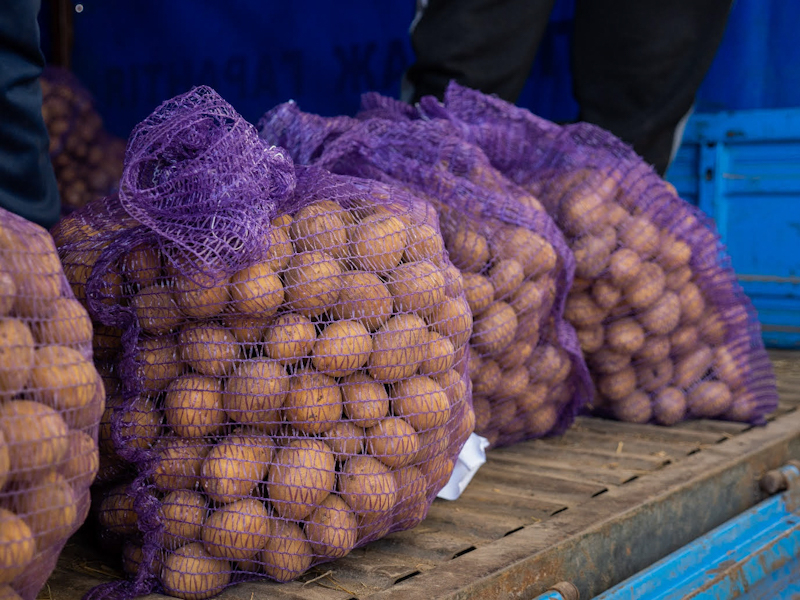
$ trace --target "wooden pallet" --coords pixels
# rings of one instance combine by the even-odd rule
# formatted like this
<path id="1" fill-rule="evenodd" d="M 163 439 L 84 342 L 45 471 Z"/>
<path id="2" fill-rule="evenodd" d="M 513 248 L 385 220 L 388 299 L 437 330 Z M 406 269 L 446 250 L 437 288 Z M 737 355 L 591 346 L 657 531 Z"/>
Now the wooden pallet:
<path id="1" fill-rule="evenodd" d="M 265 582 L 241 584 L 223 592 L 220 599 L 333 600 L 407 598 L 529 598 L 566 579 L 578 585 L 583 598 L 594 596 L 763 499 L 756 481 L 764 472 L 800 455 L 800 353 L 772 352 L 782 402 L 766 427 L 751 428 L 742 424 L 714 421 L 692 421 L 670 428 L 631 424 L 581 417 L 562 438 L 532 441 L 493 451 L 458 501 L 435 500 L 425 521 L 412 531 L 395 533 L 334 562 L 316 567 L 296 582 L 281 585 Z M 80 533 L 67 544 L 57 568 L 40 596 L 49 600 L 78 600 L 93 586 L 122 576 L 117 565 L 102 559 Z"/>

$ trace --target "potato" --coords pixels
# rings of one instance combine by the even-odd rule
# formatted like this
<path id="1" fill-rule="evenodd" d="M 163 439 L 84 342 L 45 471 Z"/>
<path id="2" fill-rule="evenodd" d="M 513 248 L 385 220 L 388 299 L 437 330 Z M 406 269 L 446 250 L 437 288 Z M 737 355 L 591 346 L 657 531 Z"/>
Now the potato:
<path id="1" fill-rule="evenodd" d="M 496 361 L 489 359 L 483 361 L 479 370 L 469 373 L 473 383 L 473 393 L 480 395 L 489 395 L 493 394 L 502 381 L 502 371 Z"/>
<path id="2" fill-rule="evenodd" d="M 438 230 L 433 225 L 421 223 L 409 226 L 407 229 L 407 245 L 404 251 L 403 259 L 408 263 L 425 260 L 429 260 L 436 262 L 441 261 L 444 251 L 444 245 L 443 240 Z"/>
<path id="3" fill-rule="evenodd" d="M 131 300 L 131 306 L 134 310 L 140 326 L 145 332 L 155 335 L 165 334 L 179 326 L 183 322 L 184 317 L 173 297 L 173 289 L 162 285 L 154 285 L 141 289 Z"/>
<path id="4" fill-rule="evenodd" d="M 400 468 L 410 464 L 419 449 L 419 438 L 413 426 L 401 418 L 391 416 L 382 420 L 376 425 L 365 430 L 367 449 L 369 453 L 386 465 L 392 468 Z"/>
<path id="5" fill-rule="evenodd" d="M 186 438 L 196 438 L 216 434 L 221 428 L 226 419 L 226 415 L 223 404 L 222 385 L 218 379 L 195 374 L 188 374 L 175 379 L 167 388 L 164 403 L 164 412 L 167 424 L 178 436 Z"/>
<path id="6" fill-rule="evenodd" d="M 529 359 L 534 350 L 534 345 L 528 341 L 522 340 L 515 340 L 501 352 L 497 354 L 496 359 L 497 364 L 503 369 L 512 369 L 526 363 Z"/>
<path id="7" fill-rule="evenodd" d="M 140 245 L 130 250 L 126 256 L 124 256 L 121 262 L 121 270 L 122 274 L 128 282 L 137 285 L 139 289 L 156 284 L 162 275 L 162 268 L 161 257 L 157 249 L 144 245 Z"/>
<path id="8" fill-rule="evenodd" d="M 46 230 L 12 232 L 8 230 L 2 231 L 0 243 L 0 256 L 7 272 L 13 277 L 17 293 L 15 309 L 16 314 L 23 318 L 47 317 L 51 314 L 53 301 L 60 297 L 62 267 L 52 239 Z"/>
<path id="9" fill-rule="evenodd" d="M 393 475 L 389 468 L 376 459 L 366 455 L 360 455 L 349 458 L 344 464 L 338 476 L 338 489 L 342 498 L 359 517 L 373 519 L 392 510 L 397 497 L 397 486 Z"/>
<path id="10" fill-rule="evenodd" d="M 495 393 L 495 398 L 512 398 L 522 394 L 527 387 L 530 379 L 528 368 L 524 366 L 520 366 L 504 372 L 499 386 Z"/>
<path id="11" fill-rule="evenodd" d="M 286 446 L 278 450 L 267 477 L 267 489 L 273 508 L 280 517 L 295 520 L 305 519 L 334 489 L 336 481 L 335 466 L 335 457 L 329 446 L 319 439 L 295 439 Z"/>
<path id="12" fill-rule="evenodd" d="M 308 355 L 311 351 L 316 341 L 316 331 L 314 326 L 308 318 L 298 314 L 288 313 L 280 316 L 267 328 L 264 337 L 264 351 L 266 355 L 282 365 L 291 365 Z"/>
<path id="13" fill-rule="evenodd" d="M 640 272 L 642 264 L 640 256 L 633 250 L 629 248 L 620 248 L 612 253 L 609 259 L 608 269 L 612 282 L 619 287 L 623 287 L 627 286 L 636 280 Z"/>
<path id="14" fill-rule="evenodd" d="M 519 317 L 530 315 L 535 316 L 545 305 L 550 292 L 549 287 L 553 282 L 545 279 L 541 279 L 536 281 L 527 281 L 522 283 L 517 289 L 512 292 L 507 300 L 510 305 Z"/>
<path id="15" fill-rule="evenodd" d="M 0 398 L 8 399 L 19 393 L 29 381 L 32 369 L 35 365 L 36 354 L 34 350 L 34 340 L 30 330 L 24 323 L 16 319 L 0 319 Z"/>
<path id="16" fill-rule="evenodd" d="M 64 460 L 60 465 L 58 471 L 72 487 L 76 491 L 88 488 L 93 481 L 98 471 L 99 465 L 99 455 L 97 446 L 91 436 L 81 431 L 70 431 L 68 435 L 68 449 Z M 2 487 L 4 476 L 2 451 L 4 444 L 4 439 L 0 431 L 0 487 Z"/>
<path id="17" fill-rule="evenodd" d="M 669 339 L 671 351 L 674 355 L 679 356 L 684 354 L 692 350 L 700 343 L 698 329 L 693 325 L 682 325 L 677 328 L 670 334 Z"/>
<path id="18" fill-rule="evenodd" d="M 742 344 L 731 344 L 720 346 L 714 349 L 714 358 L 713 369 L 718 379 L 724 383 L 732 390 L 737 390 L 745 385 L 749 374 L 748 347 L 746 343 Z"/>
<path id="19" fill-rule="evenodd" d="M 37 548 L 42 551 L 53 545 L 65 541 L 77 526 L 77 514 L 78 504 L 72 488 L 63 476 L 57 473 L 49 473 L 42 479 L 18 492 L 12 499 L 12 506 L 16 513 L 22 516 L 36 538 Z"/>
<path id="20" fill-rule="evenodd" d="M 653 363 L 657 363 L 666 359 L 670 354 L 671 349 L 670 340 L 667 336 L 648 336 L 644 344 L 634 356 L 638 360 Z"/>
<path id="21" fill-rule="evenodd" d="M 585 293 L 571 293 L 567 297 L 564 310 L 564 318 L 570 322 L 575 328 L 590 328 L 596 326 L 602 322 L 606 316 L 606 312 L 595 303 L 589 294 Z"/>
<path id="22" fill-rule="evenodd" d="M 558 411 L 552 404 L 546 404 L 540 408 L 524 415 L 525 423 L 525 430 L 528 437 L 541 437 L 551 432 L 558 422 Z"/>
<path id="23" fill-rule="evenodd" d="M 630 217 L 630 213 L 624 208 L 618 204 L 611 202 L 606 205 L 606 218 L 607 222 L 610 227 L 617 227 Z"/>
<path id="24" fill-rule="evenodd" d="M 8 585 L 0 585 L 0 600 L 22 600 L 21 596 L 12 588 Z"/>
<path id="25" fill-rule="evenodd" d="M 212 556 L 235 561 L 252 559 L 264 548 L 271 529 L 271 518 L 263 503 L 257 499 L 247 498 L 232 503 L 222 507 L 211 513 L 202 526 L 202 540 L 206 551 Z"/>
<path id="26" fill-rule="evenodd" d="M 343 377 L 355 372 L 366 364 L 373 349 L 372 339 L 369 332 L 364 325 L 356 321 L 333 321 L 318 336 L 312 351 L 312 362 L 318 371 L 333 377 Z"/>
<path id="27" fill-rule="evenodd" d="M 658 230 L 649 219 L 643 216 L 633 216 L 619 225 L 619 239 L 621 246 L 629 248 L 636 252 L 639 256 L 645 259 L 654 256 L 659 249 L 661 238 Z"/>
<path id="28" fill-rule="evenodd" d="M 383 384 L 378 383 L 365 373 L 355 373 L 342 379 L 340 383 L 344 413 L 356 425 L 363 428 L 372 427 L 387 415 L 389 407 L 389 397 Z"/>
<path id="29" fill-rule="evenodd" d="M 356 517 L 343 499 L 335 494 L 331 494 L 324 499 L 319 504 L 308 516 L 305 526 L 305 533 L 316 555 L 328 558 L 340 558 L 348 554 L 355 545 L 358 537 L 358 523 Z"/>
<path id="30" fill-rule="evenodd" d="M 396 503 L 393 510 L 393 522 L 402 526 L 402 529 L 410 529 L 423 520 L 427 512 L 428 506 L 426 494 L 427 483 L 421 471 L 414 465 L 391 471 L 395 481 L 396 495 Z"/>
<path id="31" fill-rule="evenodd" d="M 718 311 L 708 307 L 697 324 L 699 334 L 702 340 L 711 345 L 720 345 L 725 343 L 728 334 L 728 325 Z"/>
<path id="32" fill-rule="evenodd" d="M 356 425 L 351 421 L 347 420 L 339 420 L 333 427 L 322 434 L 325 440 L 333 451 L 338 462 L 345 462 L 351 456 L 359 454 L 364 451 L 364 429 Z"/>
<path id="33" fill-rule="evenodd" d="M 0 508 L 0 584 L 6 584 L 12 582 L 16 577 L 25 573 L 28 565 L 34 558 L 36 551 L 36 543 L 32 531 L 24 521 L 8 510 Z"/>
<path id="34" fill-rule="evenodd" d="M 177 438 L 169 438 L 159 445 L 151 477 L 153 483 L 160 492 L 181 489 L 194 489 L 200 482 L 202 464 L 211 449 L 201 440 Z"/>
<path id="35" fill-rule="evenodd" d="M 731 408 L 733 397 L 731 391 L 725 383 L 718 381 L 703 381 L 691 389 L 687 395 L 687 402 L 688 410 L 691 415 L 696 417 L 709 418 L 717 417 L 727 412 Z"/>
<path id="36" fill-rule="evenodd" d="M 558 221 L 560 226 L 571 235 L 578 235 L 584 233 L 595 233 L 601 230 L 606 224 L 605 216 L 606 208 L 605 199 L 598 193 L 591 191 L 587 186 L 580 189 L 574 189 L 562 199 L 558 208 Z"/>
<path id="37" fill-rule="evenodd" d="M 681 318 L 684 323 L 696 323 L 703 315 L 706 307 L 704 297 L 698 286 L 693 283 L 689 282 L 679 289 L 678 295 L 680 307 Z"/>
<path id="38" fill-rule="evenodd" d="M 674 372 L 673 362 L 669 358 L 657 363 L 641 363 L 636 366 L 636 371 L 638 386 L 648 392 L 654 392 L 666 386 L 671 382 Z"/>
<path id="39" fill-rule="evenodd" d="M 502 351 L 514 340 L 518 323 L 516 314 L 509 304 L 502 302 L 496 302 L 487 308 L 474 323 L 471 341 L 473 347 L 479 352 L 489 354 L 496 354 Z"/>
<path id="40" fill-rule="evenodd" d="M 41 345 L 55 345 L 72 346 L 91 343 L 93 333 L 91 320 L 85 308 L 76 300 L 69 298 L 58 298 L 52 302 L 52 320 L 35 321 L 30 325 L 37 343 Z"/>
<path id="41" fill-rule="evenodd" d="M 47 406 L 30 400 L 14 400 L 0 404 L 0 427 L 8 447 L 11 475 L 12 479 L 25 480 L 36 477 L 52 469 L 62 461 L 69 447 L 68 426 L 58 412 Z"/>
<path id="42" fill-rule="evenodd" d="M 663 295 L 649 308 L 639 314 L 637 318 L 649 333 L 659 335 L 666 335 L 673 331 L 678 325 L 681 319 L 680 302 L 678 295 L 670 291 L 665 291 Z"/>
<path id="43" fill-rule="evenodd" d="M 141 545 L 128 541 L 124 543 L 122 550 L 122 569 L 126 574 L 135 576 L 138 572 L 144 560 Z M 150 572 L 155 573 L 160 572 L 161 567 L 160 560 L 160 556 L 156 556 L 150 566 Z"/>
<path id="44" fill-rule="evenodd" d="M 418 467 L 423 474 L 426 480 L 428 493 L 441 490 L 446 485 L 452 474 L 455 464 L 455 459 L 444 455 L 439 455 L 430 461 L 421 463 Z"/>
<path id="45" fill-rule="evenodd" d="M 612 402 L 612 411 L 614 415 L 618 420 L 626 422 L 643 424 L 647 423 L 651 420 L 653 413 L 648 395 L 642 391 L 636 390 L 623 398 Z"/>
<path id="46" fill-rule="evenodd" d="M 387 274 L 388 288 L 394 298 L 393 303 L 395 312 L 403 312 L 412 311 L 424 315 L 445 299 L 446 285 L 445 276 L 441 269 L 429 261 L 420 261 L 413 263 L 403 263 Z"/>
<path id="47" fill-rule="evenodd" d="M 365 217 L 348 232 L 351 259 L 358 269 L 366 271 L 385 272 L 395 268 L 402 260 L 407 243 L 408 236 L 404 222 L 399 217 L 380 214 L 373 214 Z"/>
<path id="48" fill-rule="evenodd" d="M 564 369 L 564 361 L 568 361 L 567 355 L 554 346 L 549 344 L 543 344 L 535 349 L 529 361 L 531 380 L 535 382 L 542 381 L 550 383 L 555 382 Z"/>
<path id="49" fill-rule="evenodd" d="M 575 275 L 582 278 L 591 279 L 597 278 L 608 266 L 611 254 L 615 247 L 610 245 L 601 237 L 590 235 L 585 235 L 578 238 L 571 244 L 571 248 L 575 256 Z"/>
<path id="50" fill-rule="evenodd" d="M 450 404 L 446 394 L 439 384 L 429 377 L 425 376 L 414 376 L 397 382 L 391 387 L 390 396 L 392 400 L 392 410 L 396 416 L 401 417 L 419 432 L 441 427 L 446 423 L 450 415 Z"/>
<path id="51" fill-rule="evenodd" d="M 409 377 L 416 372 L 420 364 L 425 358 L 425 349 L 423 345 L 427 339 L 427 329 L 424 321 L 419 317 L 413 314 L 405 314 L 392 317 L 373 335 L 373 348 L 367 363 L 367 368 L 370 375 L 377 380 L 397 380 Z M 443 331 L 436 331 L 444 335 Z"/>
<path id="52" fill-rule="evenodd" d="M 284 367 L 278 362 L 262 357 L 241 362 L 228 379 L 222 399 L 222 405 L 229 418 L 237 422 L 253 426 L 267 432 L 275 432 L 281 421 L 280 408 L 286 399 L 289 389 L 289 378 Z"/>
<path id="53" fill-rule="evenodd" d="M 178 339 L 183 360 L 199 373 L 212 377 L 217 377 L 229 374 L 232 370 L 240 352 L 240 346 L 233 335 L 215 322 L 191 324 L 187 325 L 180 331 Z"/>
<path id="54" fill-rule="evenodd" d="M 9 273 L 0 271 L 0 316 L 4 317 L 9 315 L 13 308 L 16 301 L 17 288 L 14 282 L 14 278 Z"/>
<path id="55" fill-rule="evenodd" d="M 684 418 L 686 411 L 686 399 L 684 394 L 680 389 L 673 387 L 666 387 L 656 394 L 652 405 L 653 415 L 655 419 L 659 424 L 666 425 L 673 425 L 679 422 Z"/>
<path id="56" fill-rule="evenodd" d="M 498 230 L 492 238 L 491 243 L 492 256 L 497 260 L 509 259 L 521 264 L 525 278 L 536 278 L 555 269 L 558 258 L 552 245 L 539 235 L 523 227 L 508 227 Z"/>
<path id="57" fill-rule="evenodd" d="M 125 449 L 146 449 L 156 442 L 161 432 L 162 424 L 162 414 L 153 401 L 145 397 L 139 397 L 132 400 L 123 402 L 121 398 L 117 397 L 109 399 L 100 427 L 99 437 L 101 441 L 101 447 L 104 452 L 115 452 L 119 449 L 115 445 L 112 439 L 112 429 L 115 419 L 118 429 L 119 437 Z"/>
<path id="58" fill-rule="evenodd" d="M 623 291 L 623 295 L 627 303 L 632 307 L 640 310 L 648 308 L 655 304 L 663 295 L 665 287 L 665 276 L 663 270 L 657 264 L 650 262 L 644 262 L 641 266 L 638 276 L 635 281 L 627 286 Z"/>
<path id="59" fill-rule="evenodd" d="M 206 273 L 195 268 L 184 270 L 174 276 L 174 289 L 173 294 L 175 302 L 182 313 L 189 317 L 205 319 L 218 315 L 226 306 L 230 297 L 230 277 L 220 273 Z"/>
<path id="60" fill-rule="evenodd" d="M 475 415 L 475 432 L 482 435 L 486 430 L 491 420 L 491 405 L 486 397 L 477 396 L 473 396 L 473 408 Z"/>
<path id="61" fill-rule="evenodd" d="M 255 315 L 264 318 L 274 314 L 284 301 L 284 288 L 279 276 L 273 271 L 271 266 L 265 262 L 253 264 L 240 270 L 231 277 L 231 309 L 243 314 Z"/>
<path id="62" fill-rule="evenodd" d="M 252 494 L 257 485 L 264 479 L 271 461 L 273 449 L 268 446 L 259 447 L 254 443 L 252 435 L 231 434 L 220 441 L 209 451 L 201 467 L 201 488 L 210 499 L 223 504 L 230 503 Z"/>
<path id="63" fill-rule="evenodd" d="M 130 537 L 139 534 L 138 523 L 139 517 L 134 506 L 134 498 L 127 484 L 121 484 L 114 487 L 105 493 L 99 505 L 98 514 L 98 521 L 101 527 L 111 533 L 126 537 Z"/>
<path id="64" fill-rule="evenodd" d="M 591 297 L 597 306 L 605 310 L 609 310 L 615 307 L 620 301 L 622 294 L 619 288 L 607 279 L 601 278 L 595 281 L 591 289 Z"/>
<path id="65" fill-rule="evenodd" d="M 645 332 L 641 325 L 635 320 L 630 318 L 623 318 L 610 323 L 605 327 L 605 339 L 608 347 L 614 351 L 623 354 L 634 354 L 644 345 L 645 339 Z"/>
<path id="66" fill-rule="evenodd" d="M 273 225 L 263 235 L 263 247 L 267 249 L 264 253 L 263 261 L 275 274 L 281 271 L 285 268 L 294 252 L 293 245 L 288 230 L 274 225 L 275 221 L 273 221 Z"/>
<path id="67" fill-rule="evenodd" d="M 473 330 L 473 318 L 467 301 L 462 298 L 447 298 L 428 313 L 426 318 L 431 330 L 443 336 L 449 337 L 455 348 L 457 349 L 469 340 Z M 505 313 L 503 309 L 499 309 L 501 313 Z"/>
<path id="68" fill-rule="evenodd" d="M 224 328 L 228 330 L 240 344 L 244 346 L 246 350 L 250 347 L 257 345 L 263 339 L 265 330 L 270 323 L 270 319 L 265 317 L 239 314 L 235 312 L 226 312 L 221 315 L 221 322 Z"/>
<path id="69" fill-rule="evenodd" d="M 335 304 L 343 287 L 341 275 L 342 270 L 335 258 L 328 254 L 318 251 L 312 251 L 294 255 L 289 261 L 284 276 L 285 287 L 284 292 L 286 304 L 296 312 L 309 318 L 313 318 L 319 316 L 329 307 Z"/>
<path id="70" fill-rule="evenodd" d="M 455 364 L 455 350 L 452 343 L 449 338 L 442 337 L 440 334 L 428 331 L 424 349 L 426 358 L 420 364 L 419 369 L 419 373 L 423 375 L 434 375 L 448 370 L 453 368 Z"/>
<path id="71" fill-rule="evenodd" d="M 691 247 L 684 241 L 679 239 L 674 235 L 667 232 L 662 232 L 659 249 L 655 258 L 663 268 L 668 272 L 689 264 L 692 257 Z"/>
<path id="72" fill-rule="evenodd" d="M 479 273 L 489 260 L 490 256 L 487 239 L 468 224 L 462 221 L 450 227 L 444 228 L 442 232 L 449 258 L 453 265 L 462 271 Z"/>
<path id="73" fill-rule="evenodd" d="M 73 414 L 89 406 L 95 398 L 100 378 L 91 361 L 85 359 L 81 353 L 74 349 L 63 346 L 44 346 L 36 350 L 34 365 L 31 371 L 29 385 L 33 399 L 65 412 L 65 418 L 69 422 Z M 92 410 L 93 415 L 98 411 Z"/>
<path id="74" fill-rule="evenodd" d="M 5 436 L 0 427 L 0 490 L 4 487 L 10 476 L 11 465 L 11 461 L 8 444 L 7 444 Z"/>
<path id="75" fill-rule="evenodd" d="M 183 372 L 185 367 L 179 355 L 176 336 L 168 334 L 150 338 L 144 338 L 139 340 L 136 350 L 136 361 L 138 365 L 137 374 L 141 378 L 142 388 L 145 392 L 156 393 L 163 391 L 167 386 Z"/>
<path id="76" fill-rule="evenodd" d="M 336 210 L 335 207 L 316 204 L 311 204 L 300 209 L 295 215 L 290 227 L 290 231 L 296 252 L 323 251 L 338 259 L 347 257 L 347 230 L 339 213 L 346 212 L 340 206 Z"/>
<path id="77" fill-rule="evenodd" d="M 359 271 L 353 271 L 341 274 L 342 288 L 337 303 L 329 309 L 331 315 L 337 320 L 355 320 L 361 322 L 370 332 L 378 329 L 392 314 L 393 298 L 386 285 L 376 274 Z"/>
<path id="78" fill-rule="evenodd" d="M 196 542 L 182 546 L 167 556 L 164 560 L 161 576 L 161 583 L 167 595 L 187 600 L 203 600 L 216 595 L 224 589 L 230 582 L 232 569 L 229 562 L 209 555 L 200 543 Z"/>
<path id="79" fill-rule="evenodd" d="M 286 421 L 292 424 L 294 428 L 303 433 L 314 434 L 322 433 L 333 427 L 341 417 L 343 409 L 341 392 L 335 379 L 329 376 L 316 371 L 310 367 L 305 367 L 295 371 L 290 380 L 289 390 L 284 403 L 284 417 Z"/>
<path id="80" fill-rule="evenodd" d="M 592 328 L 582 329 L 577 329 L 576 332 L 581 348 L 584 354 L 592 354 L 598 351 L 603 347 L 605 340 L 605 329 L 601 324 Z"/>
<path id="81" fill-rule="evenodd" d="M 519 414 L 523 415 L 537 411 L 542 408 L 547 401 L 548 387 L 547 383 L 529 383 L 525 388 L 516 398 L 516 403 Z"/>
<path id="82" fill-rule="evenodd" d="M 633 393 L 636 389 L 637 382 L 635 368 L 628 366 L 620 371 L 602 376 L 597 379 L 598 390 L 607 398 L 613 400 L 620 401 Z"/>
<path id="83" fill-rule="evenodd" d="M 489 268 L 488 275 L 490 281 L 494 289 L 494 297 L 499 300 L 506 300 L 521 286 L 525 279 L 523 269 L 521 264 L 515 260 L 511 259 L 501 259 L 496 262 Z"/>
<path id="84" fill-rule="evenodd" d="M 676 387 L 683 389 L 687 389 L 703 377 L 712 366 L 713 362 L 713 355 L 712 351 L 708 346 L 700 345 L 690 352 L 676 360 L 672 384 Z"/>
<path id="85" fill-rule="evenodd" d="M 665 287 L 670 290 L 677 291 L 683 288 L 692 278 L 693 273 L 690 267 L 687 264 L 686 266 L 680 267 L 667 273 L 665 279 Z"/>
<path id="86" fill-rule="evenodd" d="M 164 526 L 161 536 L 160 544 L 167 549 L 173 550 L 185 544 L 200 541 L 202 531 L 208 508 L 205 498 L 199 492 L 181 489 L 173 491 L 166 495 L 161 502 L 159 509 L 159 517 Z"/>
<path id="87" fill-rule="evenodd" d="M 263 570 L 270 577 L 280 582 L 288 582 L 307 571 L 313 560 L 313 551 L 302 529 L 295 523 L 275 519 L 273 523 L 273 528 L 264 548 L 258 558 L 263 564 Z"/>

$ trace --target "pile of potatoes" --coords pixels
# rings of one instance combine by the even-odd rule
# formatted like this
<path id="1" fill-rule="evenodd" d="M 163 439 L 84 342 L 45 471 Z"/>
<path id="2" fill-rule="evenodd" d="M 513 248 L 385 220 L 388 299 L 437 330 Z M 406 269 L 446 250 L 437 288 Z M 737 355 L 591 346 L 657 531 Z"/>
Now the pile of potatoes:
<path id="1" fill-rule="evenodd" d="M 110 193 L 116 186 L 122 173 L 125 144 L 124 140 L 112 136 L 103 129 L 102 119 L 95 109 L 87 91 L 80 86 L 74 76 L 54 67 L 48 67 L 40 80 L 43 94 L 42 114 L 50 139 L 50 155 L 55 171 L 62 203 L 72 209 L 82 207 L 90 201 Z"/>
<path id="2" fill-rule="evenodd" d="M 596 387 L 594 406 L 601 412 L 627 422 L 671 425 L 689 417 L 749 421 L 758 417 L 759 399 L 747 384 L 760 368 L 760 354 L 754 350 L 746 301 L 730 269 L 720 264 L 718 240 L 713 232 L 677 194 L 672 186 L 641 165 L 616 170 L 578 169 L 538 183 L 541 198 L 567 236 L 576 260 L 575 280 L 565 305 L 565 317 L 576 329 Z"/>
<path id="3" fill-rule="evenodd" d="M 476 417 L 476 432 L 488 439 L 492 447 L 506 445 L 528 438 L 544 436 L 554 428 L 564 407 L 573 399 L 575 390 L 570 377 L 573 365 L 571 358 L 559 341 L 552 312 L 559 270 L 564 268 L 552 244 L 544 237 L 528 228 L 491 219 L 471 219 L 444 205 L 441 209 L 442 233 L 451 262 L 461 271 L 465 294 L 474 322 L 470 346 L 469 374 L 472 382 L 473 406 Z"/>
<path id="4" fill-rule="evenodd" d="M 110 392 L 99 436 L 106 486 L 96 511 L 107 541 L 125 541 L 123 565 L 129 573 L 151 568 L 168 595 L 196 600 L 214 595 L 241 572 L 288 582 L 315 564 L 343 556 L 356 546 L 417 524 L 450 476 L 458 453 L 474 427 L 466 366 L 472 319 L 459 272 L 448 262 L 434 211 L 427 203 L 391 201 L 362 195 L 345 201 L 317 200 L 275 219 L 264 235 L 263 254 L 233 273 L 216 264 L 201 269 L 153 247 L 135 247 L 103 274 L 103 301 L 130 309 L 141 331 L 135 350 L 135 374 L 125 376 L 118 329 L 97 326 L 94 342 L 110 389 L 123 389 L 125 396 Z M 59 228 L 57 238 L 76 297 L 85 297 L 86 265 L 95 262 L 101 245 L 78 213 Z M 145 561 L 142 533 L 146 505 L 157 511 L 158 558 Z"/>
<path id="5" fill-rule="evenodd" d="M 98 469 L 97 433 L 105 398 L 102 382 L 91 360 L 92 325 L 87 312 L 68 291 L 57 252 L 50 235 L 43 228 L 0 210 L 0 594 L 3 598 L 33 600 L 44 585 L 67 538 L 84 522 L 89 510 L 89 488 Z"/>

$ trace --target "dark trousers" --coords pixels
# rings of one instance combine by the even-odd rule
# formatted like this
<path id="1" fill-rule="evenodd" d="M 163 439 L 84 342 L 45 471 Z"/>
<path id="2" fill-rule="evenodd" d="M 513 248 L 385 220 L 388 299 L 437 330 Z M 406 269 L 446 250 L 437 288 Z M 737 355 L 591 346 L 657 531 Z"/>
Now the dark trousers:
<path id="1" fill-rule="evenodd" d="M 49 140 L 41 112 L 42 96 L 39 78 L 44 66 L 44 59 L 40 49 L 39 27 L 36 20 L 42 0 L 0 0 L 0 207 L 47 227 L 52 226 L 59 218 L 60 204 L 56 180 L 49 156 Z"/>
<path id="2" fill-rule="evenodd" d="M 580 107 L 580 119 L 603 127 L 628 143 L 663 176 L 670 161 L 677 127 L 693 106 L 695 95 L 718 49 L 733 0 L 576 0 L 572 57 L 574 93 Z M 555 0 L 429 0 L 410 37 L 417 59 L 405 75 L 413 90 L 413 102 L 427 94 L 441 98 L 450 79 L 515 103 L 525 83 Z"/>

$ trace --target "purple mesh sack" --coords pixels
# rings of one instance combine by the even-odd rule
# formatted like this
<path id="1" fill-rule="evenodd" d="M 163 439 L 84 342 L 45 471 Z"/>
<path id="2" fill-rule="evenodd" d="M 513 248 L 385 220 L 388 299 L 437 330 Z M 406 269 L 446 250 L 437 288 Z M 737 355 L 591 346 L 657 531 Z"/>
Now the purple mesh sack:
<path id="1" fill-rule="evenodd" d="M 475 426 L 466 367 L 472 318 L 459 281 L 446 257 L 435 211 L 426 201 L 381 183 L 334 175 L 316 167 L 295 167 L 283 150 L 263 144 L 254 129 L 209 88 L 197 88 L 162 105 L 132 133 L 119 194 L 90 205 L 63 220 L 56 237 L 70 281 L 98 324 L 95 340 L 101 367 L 112 390 L 100 432 L 103 484 L 94 495 L 103 546 L 119 553 L 132 580 L 95 589 L 90 598 L 134 597 L 156 590 L 184 599 L 206 598 L 237 582 L 260 578 L 289 581 L 317 564 L 347 555 L 354 547 L 418 524 L 449 477 L 460 449 Z"/>
<path id="2" fill-rule="evenodd" d="M 562 320 L 563 302 L 572 280 L 574 261 L 561 233 L 535 198 L 503 177 L 476 146 L 463 140 L 448 122 L 411 120 L 412 112 L 399 103 L 373 96 L 380 104 L 359 123 L 348 121 L 345 128 L 325 125 L 322 117 L 300 113 L 294 105 L 273 109 L 259 121 L 260 134 L 267 139 L 280 138 L 293 157 L 317 157 L 314 162 L 334 172 L 372 179 L 402 187 L 432 202 L 439 212 L 442 233 L 450 260 L 460 272 L 474 321 L 470 360 L 477 433 L 487 437 L 493 446 L 507 445 L 525 439 L 563 432 L 592 395 L 589 376 L 573 329 Z M 285 116 L 290 109 L 295 120 L 275 119 L 275 115 Z M 397 121 L 377 117 L 394 116 Z"/>
<path id="3" fill-rule="evenodd" d="M 452 85 L 442 105 L 431 97 L 420 103 L 420 112 L 430 118 L 445 118 L 484 150 L 494 165 L 515 182 L 537 196 L 563 230 L 576 257 L 576 275 L 564 315 L 575 326 L 597 388 L 595 407 L 597 412 L 627 421 L 671 425 L 688 417 L 729 419 L 759 424 L 778 405 L 775 378 L 763 344 L 756 312 L 738 282 L 712 222 L 700 210 L 679 199 L 674 188 L 664 181 L 627 146 L 607 132 L 585 123 L 558 127 L 495 98 Z"/>
<path id="4" fill-rule="evenodd" d="M 94 199 L 105 196 L 113 191 L 120 178 L 125 145 L 124 141 L 109 134 L 103 127 L 102 119 L 96 110 L 90 94 L 70 72 L 53 66 L 47 66 L 42 74 L 41 83 L 43 96 L 42 113 L 50 140 L 50 157 L 53 164 L 65 213 L 81 206 Z"/>
<path id="5" fill-rule="evenodd" d="M 4 598 L 33 600 L 46 582 L 68 537 L 85 521 L 90 505 L 89 487 L 98 469 L 97 434 L 105 396 L 101 379 L 93 366 L 91 349 L 92 327 L 87 313 L 70 292 L 53 241 L 46 230 L 0 208 L 0 591 Z"/>

